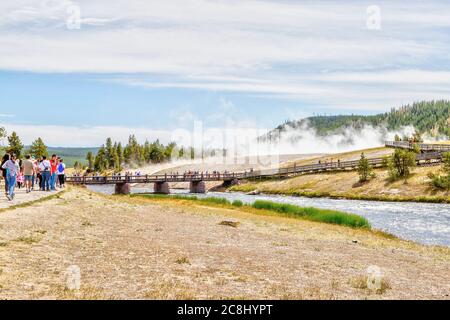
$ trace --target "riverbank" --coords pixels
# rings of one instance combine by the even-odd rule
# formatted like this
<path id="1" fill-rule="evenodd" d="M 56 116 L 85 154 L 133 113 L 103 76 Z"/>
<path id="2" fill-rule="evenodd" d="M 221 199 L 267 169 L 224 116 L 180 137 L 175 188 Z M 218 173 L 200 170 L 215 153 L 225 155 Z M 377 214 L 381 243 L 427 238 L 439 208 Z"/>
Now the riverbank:
<path id="1" fill-rule="evenodd" d="M 383 201 L 410 202 L 450 203 L 450 195 L 449 191 L 437 190 L 431 187 L 428 174 L 439 170 L 441 166 L 434 166 L 430 167 L 419 167 L 415 168 L 413 174 L 406 180 L 399 180 L 391 183 L 388 178 L 388 173 L 386 169 L 378 169 L 374 170 L 376 177 L 365 183 L 359 183 L 358 173 L 354 171 L 344 172 L 335 172 L 305 175 L 295 177 L 281 180 L 251 181 L 244 181 L 240 185 L 229 188 L 228 191 L 243 192 L 249 192 L 282 195 L 312 197 L 324 197 L 338 199 L 360 200 Z"/>
<path id="2" fill-rule="evenodd" d="M 270 215 L 255 214 L 235 208 L 223 208 L 168 199 L 158 200 L 100 195 L 85 189 L 73 187 L 57 197 L 28 207 L 4 211 L 0 215 L 0 299 L 260 299 L 449 299 L 450 287 L 448 272 L 450 268 L 450 248 L 424 246 L 379 234 L 371 231 Z M 383 288 L 377 293 L 366 288 L 367 268 L 379 267 L 383 274 Z M 75 266 L 81 271 L 80 290 L 71 291 L 66 288 L 68 269 Z"/>
<path id="3" fill-rule="evenodd" d="M 371 229 L 371 226 L 367 219 L 358 215 L 336 210 L 313 208 L 315 207 L 302 207 L 290 204 L 287 204 L 264 200 L 258 200 L 250 204 L 246 204 L 240 200 L 230 201 L 225 198 L 213 197 L 208 197 L 198 198 L 198 196 L 146 194 L 135 194 L 131 197 L 139 197 L 154 200 L 161 200 L 172 199 L 184 201 L 192 201 L 196 203 L 205 204 L 212 206 L 218 206 L 222 208 L 231 209 L 239 208 L 240 211 L 247 212 L 254 214 L 274 214 L 290 218 L 299 219 L 303 219 L 312 221 L 345 226 L 356 228 L 360 228 Z"/>

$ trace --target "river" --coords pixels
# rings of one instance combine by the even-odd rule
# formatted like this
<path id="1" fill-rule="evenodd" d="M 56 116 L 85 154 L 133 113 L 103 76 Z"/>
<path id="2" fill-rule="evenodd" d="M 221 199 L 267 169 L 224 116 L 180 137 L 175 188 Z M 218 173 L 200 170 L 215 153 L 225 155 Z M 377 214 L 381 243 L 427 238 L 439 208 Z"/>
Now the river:
<path id="1" fill-rule="evenodd" d="M 409 202 L 394 202 L 372 201 L 348 200 L 341 200 L 325 198 L 311 198 L 273 195 L 248 195 L 241 193 L 210 192 L 205 195 L 197 194 L 198 197 L 212 197 L 225 198 L 231 201 L 236 200 L 240 200 L 247 204 L 251 204 L 256 200 L 268 200 L 283 203 L 287 203 L 305 207 L 312 207 L 337 210 L 357 214 L 368 219 L 373 228 L 387 232 L 404 239 L 409 240 L 428 245 L 435 245 L 450 246 L 450 204 L 415 203 Z M 114 190 L 114 186 L 103 186 L 89 186 L 88 188 L 94 191 L 108 194 L 112 194 Z M 153 191 L 152 188 L 137 188 L 132 188 L 132 193 L 148 193 Z M 172 193 L 189 195 L 188 190 L 178 190 L 174 189 Z"/>

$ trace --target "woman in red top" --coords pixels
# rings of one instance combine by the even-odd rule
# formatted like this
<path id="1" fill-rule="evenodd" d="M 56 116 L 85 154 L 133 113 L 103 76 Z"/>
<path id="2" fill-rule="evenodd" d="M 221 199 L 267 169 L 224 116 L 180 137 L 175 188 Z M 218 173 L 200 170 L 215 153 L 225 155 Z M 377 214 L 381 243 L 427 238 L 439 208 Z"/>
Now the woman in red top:
<path id="1" fill-rule="evenodd" d="M 57 170 L 58 164 L 57 157 L 56 155 L 52 155 L 51 161 L 51 170 L 50 175 L 51 173 L 50 180 L 50 186 L 52 191 L 56 191 L 56 186 Z"/>

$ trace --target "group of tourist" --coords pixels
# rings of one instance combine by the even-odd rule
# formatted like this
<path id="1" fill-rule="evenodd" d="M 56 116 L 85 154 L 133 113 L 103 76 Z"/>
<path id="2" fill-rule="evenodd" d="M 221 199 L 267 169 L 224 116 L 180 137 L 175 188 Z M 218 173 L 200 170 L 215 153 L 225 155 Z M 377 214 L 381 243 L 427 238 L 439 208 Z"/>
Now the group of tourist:
<path id="1" fill-rule="evenodd" d="M 39 191 L 56 191 L 58 186 L 60 188 L 65 188 L 65 169 L 66 167 L 64 161 L 56 155 L 54 155 L 49 159 L 45 156 L 39 159 L 36 159 L 30 155 L 26 155 L 24 159 L 18 159 L 16 155 L 7 153 L 3 156 L 1 164 L 1 175 L 4 181 L 6 197 L 11 201 L 15 198 L 15 188 L 25 188 L 27 193 L 34 191 L 37 185 Z"/>

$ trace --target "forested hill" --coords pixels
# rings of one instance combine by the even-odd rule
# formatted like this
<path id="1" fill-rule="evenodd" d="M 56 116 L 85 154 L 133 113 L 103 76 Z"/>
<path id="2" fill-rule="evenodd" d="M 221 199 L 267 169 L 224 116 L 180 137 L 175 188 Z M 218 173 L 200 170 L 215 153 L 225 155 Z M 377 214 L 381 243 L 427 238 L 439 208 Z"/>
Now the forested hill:
<path id="1" fill-rule="evenodd" d="M 267 140 L 276 141 L 288 130 L 296 129 L 301 130 L 307 128 L 315 129 L 318 135 L 323 136 L 341 131 L 349 128 L 360 129 L 367 125 L 378 126 L 383 126 L 390 130 L 396 130 L 406 126 L 412 126 L 422 134 L 427 133 L 433 136 L 444 135 L 450 137 L 450 101 L 440 100 L 442 101 L 420 102 L 394 109 L 386 113 L 368 116 L 352 115 L 322 116 L 316 116 L 303 119 L 296 121 L 288 121 L 274 129 L 265 136 L 261 137 L 261 140 Z"/>

